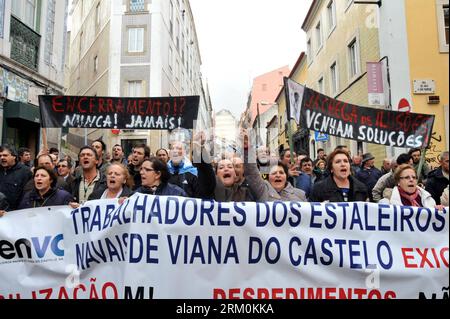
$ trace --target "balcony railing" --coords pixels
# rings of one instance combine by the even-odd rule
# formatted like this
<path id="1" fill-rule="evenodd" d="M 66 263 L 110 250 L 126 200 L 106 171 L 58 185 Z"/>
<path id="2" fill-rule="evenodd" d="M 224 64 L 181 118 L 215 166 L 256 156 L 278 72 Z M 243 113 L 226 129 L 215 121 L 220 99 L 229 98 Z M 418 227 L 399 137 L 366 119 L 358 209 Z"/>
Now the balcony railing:
<path id="1" fill-rule="evenodd" d="M 13 16 L 11 16 L 11 32 L 10 36 L 11 46 L 11 59 L 12 59 L 36 71 L 38 70 L 39 58 L 39 54 L 40 40 L 41 36 L 33 30 Z"/>
<path id="2" fill-rule="evenodd" d="M 130 0 L 130 10 L 131 12 L 135 12 L 144 11 L 145 9 L 145 0 Z"/>

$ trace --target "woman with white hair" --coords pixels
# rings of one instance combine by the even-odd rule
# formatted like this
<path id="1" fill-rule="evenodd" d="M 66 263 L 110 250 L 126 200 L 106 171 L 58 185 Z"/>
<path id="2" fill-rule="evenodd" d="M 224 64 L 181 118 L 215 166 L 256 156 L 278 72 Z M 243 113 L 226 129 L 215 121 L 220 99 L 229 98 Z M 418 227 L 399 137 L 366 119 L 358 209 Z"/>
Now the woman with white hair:
<path id="1" fill-rule="evenodd" d="M 443 205 L 437 205 L 431 194 L 424 189 L 418 186 L 418 177 L 413 166 L 404 163 L 397 168 L 394 174 L 395 181 L 397 185 L 393 190 L 389 203 L 393 205 L 408 206 L 416 207 L 435 208 L 442 209 Z M 380 203 L 385 202 L 383 199 Z"/>

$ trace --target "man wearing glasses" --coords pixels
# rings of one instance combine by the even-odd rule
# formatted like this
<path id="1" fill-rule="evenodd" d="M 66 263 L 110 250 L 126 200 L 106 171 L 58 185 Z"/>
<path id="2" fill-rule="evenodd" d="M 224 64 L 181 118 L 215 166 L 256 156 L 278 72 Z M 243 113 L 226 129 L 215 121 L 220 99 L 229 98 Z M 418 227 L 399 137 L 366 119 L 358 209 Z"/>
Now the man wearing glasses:
<path id="1" fill-rule="evenodd" d="M 40 167 L 44 167 L 56 172 L 56 168 L 52 157 L 50 154 L 42 154 L 37 157 L 37 166 L 34 168 Z M 62 177 L 58 176 L 57 178 L 56 187 L 58 189 L 66 190 L 66 191 L 70 192 L 70 185 L 67 184 Z M 31 178 L 24 187 L 24 193 L 26 193 L 32 190 L 33 190 L 34 186 L 34 180 L 35 179 Z"/>
<path id="2" fill-rule="evenodd" d="M 64 191 L 65 190 L 66 190 L 71 193 L 71 186 L 74 180 L 74 178 L 72 174 L 71 175 L 72 164 L 70 160 L 66 160 L 62 160 L 61 159 L 57 165 L 57 170 L 58 176 L 59 176 L 64 179 L 65 183 Z"/>

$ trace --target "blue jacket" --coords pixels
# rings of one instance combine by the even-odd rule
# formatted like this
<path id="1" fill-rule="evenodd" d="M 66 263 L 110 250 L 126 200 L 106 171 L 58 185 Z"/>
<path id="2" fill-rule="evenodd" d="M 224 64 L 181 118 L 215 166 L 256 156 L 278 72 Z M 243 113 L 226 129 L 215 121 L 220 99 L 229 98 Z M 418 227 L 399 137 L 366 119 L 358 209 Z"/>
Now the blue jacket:
<path id="1" fill-rule="evenodd" d="M 178 186 L 184 190 L 188 197 L 195 198 L 200 197 L 202 193 L 199 183 L 198 178 L 198 169 L 192 165 L 192 164 L 186 157 L 178 166 L 174 166 L 172 161 L 169 161 L 167 165 L 170 174 L 169 183 Z"/>
<path id="2" fill-rule="evenodd" d="M 193 166 L 191 162 L 186 158 L 177 166 L 174 166 L 174 165 L 171 159 L 167 164 L 170 174 L 181 174 L 190 173 L 196 176 L 198 176 L 198 172 L 197 168 Z"/>
<path id="3" fill-rule="evenodd" d="M 373 201 L 373 198 L 372 191 L 378 181 L 382 175 L 381 171 L 375 167 L 368 169 L 363 168 L 356 174 L 356 178 L 361 182 L 366 185 L 370 200 L 371 201 Z"/>
<path id="4" fill-rule="evenodd" d="M 296 178 L 296 183 L 295 187 L 304 191 L 307 198 L 309 198 L 309 196 L 312 190 L 313 185 L 311 176 L 307 174 L 301 172 L 299 176 L 297 177 Z"/>
<path id="5" fill-rule="evenodd" d="M 45 194 L 41 197 L 35 187 L 33 190 L 25 194 L 18 208 L 19 210 L 22 209 L 32 208 L 39 207 L 58 206 L 67 205 L 74 200 L 71 194 L 65 191 L 60 189 L 52 188 Z"/>

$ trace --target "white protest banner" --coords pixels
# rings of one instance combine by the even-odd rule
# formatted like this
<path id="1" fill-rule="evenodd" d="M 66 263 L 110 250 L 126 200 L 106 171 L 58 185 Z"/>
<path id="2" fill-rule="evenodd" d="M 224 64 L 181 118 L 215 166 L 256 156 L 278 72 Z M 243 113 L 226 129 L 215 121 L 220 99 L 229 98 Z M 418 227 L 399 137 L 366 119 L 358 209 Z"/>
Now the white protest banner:
<path id="1" fill-rule="evenodd" d="M 50 287 L 64 286 L 66 278 L 70 278 L 69 274 L 77 268 L 70 269 L 64 259 L 64 244 L 63 225 L 68 224 L 70 209 L 63 207 L 47 207 L 20 211 L 10 212 L 0 219 L 0 299 L 5 298 L 13 299 L 46 298 Z"/>
<path id="2" fill-rule="evenodd" d="M 367 299 L 441 298 L 448 296 L 449 276 L 448 254 L 449 246 L 448 209 L 444 211 L 363 203 L 332 203 L 324 204 L 295 202 L 251 203 L 221 203 L 184 198 L 135 195 L 119 206 L 116 201 L 106 200 L 89 202 L 78 210 L 61 209 L 63 225 L 52 219 L 62 219 L 54 213 L 49 214 L 42 209 L 35 215 L 46 215 L 45 221 L 29 230 L 28 238 L 37 237 L 42 246 L 41 236 L 62 232 L 64 236 L 64 263 L 71 269 L 75 264 L 81 273 L 70 280 L 63 278 L 63 267 L 54 264 L 55 274 L 48 265 L 42 272 L 38 263 L 28 263 L 18 255 L 14 242 L 25 233 L 11 231 L 11 212 L 0 223 L 0 298 L 15 298 L 18 292 L 21 298 L 45 298 L 38 290 L 52 289 L 51 298 L 86 298 L 223 299 L 273 299 L 362 298 Z M 24 265 L 28 281 L 23 281 L 24 269 L 5 263 L 5 246 L 17 253 L 9 260 Z M 15 228 L 29 222 L 26 211 L 17 213 Z M 10 245 L 3 243 L 6 234 Z"/>

